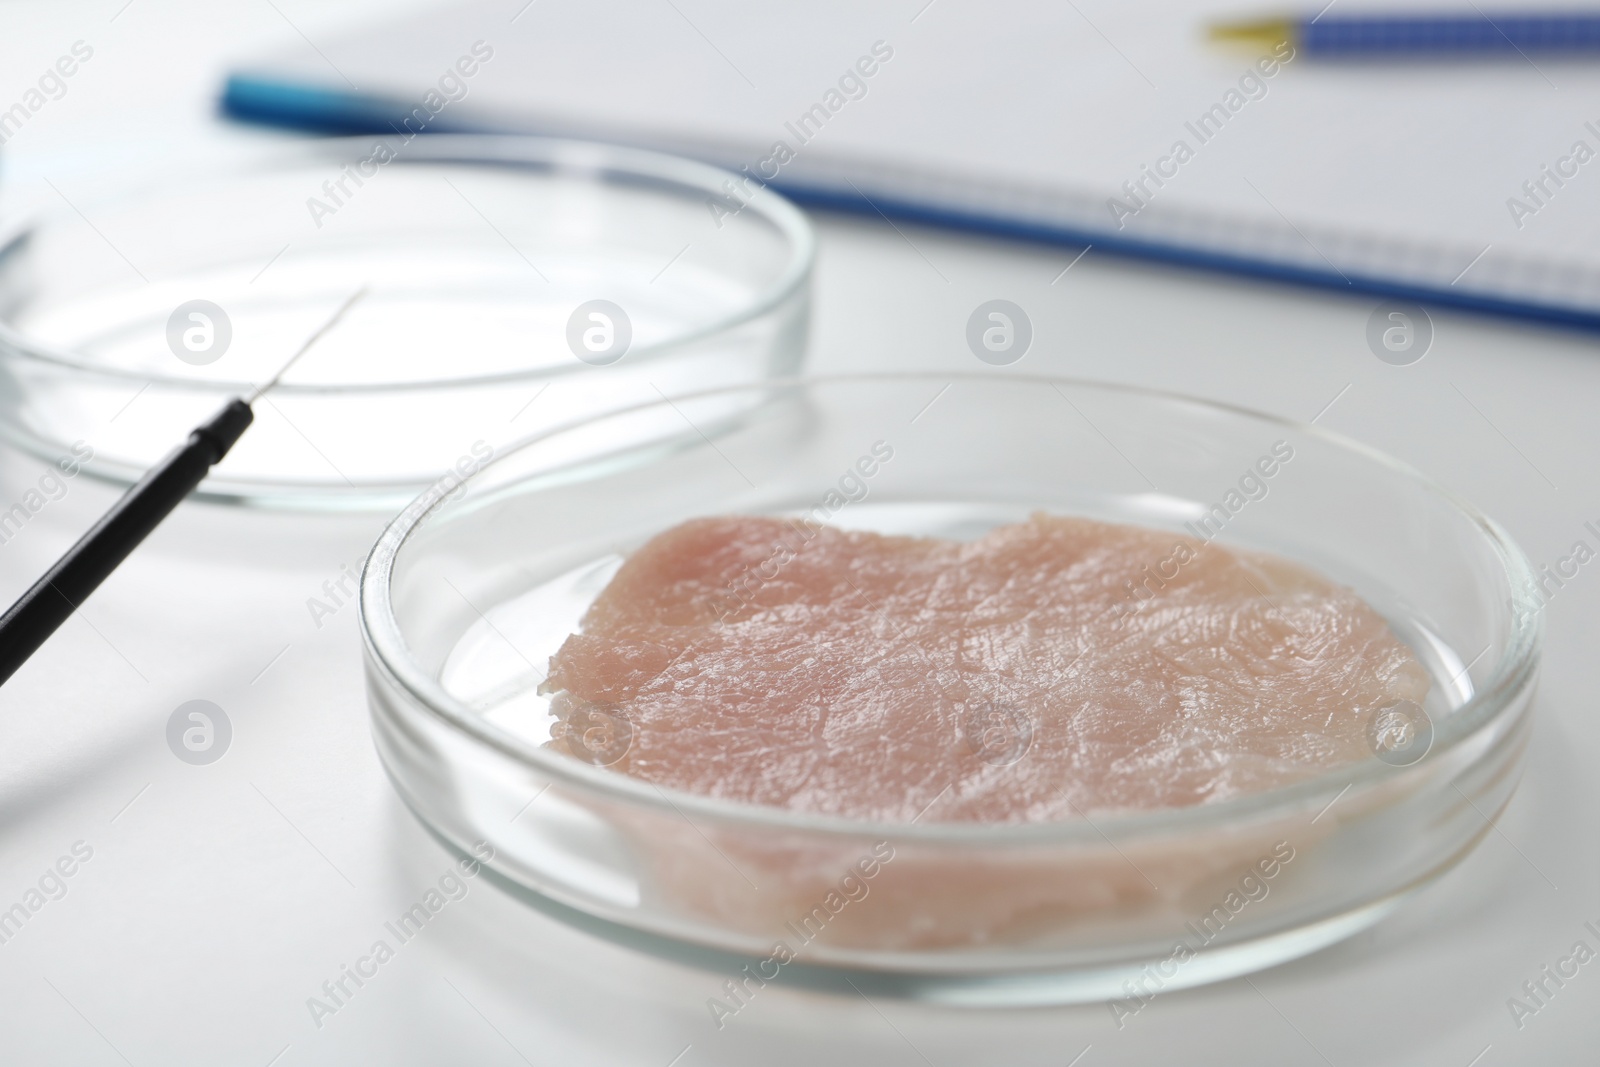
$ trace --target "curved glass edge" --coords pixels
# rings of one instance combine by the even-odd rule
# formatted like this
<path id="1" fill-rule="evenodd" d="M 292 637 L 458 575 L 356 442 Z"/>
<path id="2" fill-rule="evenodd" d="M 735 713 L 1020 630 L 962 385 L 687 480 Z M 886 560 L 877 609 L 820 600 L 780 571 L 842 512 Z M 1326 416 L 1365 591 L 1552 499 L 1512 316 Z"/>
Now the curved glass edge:
<path id="1" fill-rule="evenodd" d="M 573 170 L 614 181 L 663 182 L 715 198 L 725 195 L 721 183 L 732 174 L 710 165 L 657 152 L 593 142 L 522 135 L 434 134 L 404 156 L 403 163 L 457 163 Z M 746 210 L 774 227 L 790 243 L 791 257 L 780 276 L 745 308 L 675 338 L 635 350 L 636 360 L 657 359 L 763 317 L 808 287 L 815 260 L 815 234 L 803 211 L 770 188 L 748 203 Z M 188 391 L 226 395 L 254 388 L 254 383 L 124 371 L 80 359 L 69 352 L 35 342 L 0 317 L 0 356 L 22 359 L 111 379 L 153 384 Z M 550 378 L 550 371 L 380 385 L 300 385 L 285 382 L 275 387 L 277 393 L 381 395 L 388 392 L 477 387 Z M 257 174 L 261 167 L 348 155 L 347 149 L 366 146 L 370 138 L 326 138 L 219 173 L 217 180 Z M 0 262 L 24 251 L 37 232 L 56 212 L 21 221 L 0 235 Z"/>
<path id="2" fill-rule="evenodd" d="M 585 918 L 574 925 L 670 956 L 707 951 L 715 958 L 761 956 L 774 942 L 794 932 L 711 919 L 672 890 L 625 903 L 594 892 L 594 885 L 554 873 L 547 857 L 522 852 L 503 818 L 485 824 L 480 785 L 507 779 L 500 769 L 479 763 L 467 777 L 448 771 L 440 746 L 459 747 L 468 740 L 454 735 L 369 661 L 369 689 L 378 753 L 399 796 L 430 831 L 462 848 L 486 842 L 496 847 L 488 862 L 556 919 Z M 1202 939 L 1203 947 L 1184 957 L 1182 970 L 1199 984 L 1279 962 L 1302 952 L 1257 959 L 1251 946 L 1331 933 L 1302 951 L 1311 951 L 1360 928 L 1341 925 L 1348 916 L 1403 899 L 1453 868 L 1481 842 L 1517 788 L 1529 719 L 1520 714 L 1518 734 L 1457 776 L 1401 798 L 1410 830 L 1425 824 L 1432 834 L 1419 854 L 1406 827 L 1390 833 L 1383 844 L 1391 864 L 1378 882 L 1322 876 L 1302 885 L 1302 901 L 1286 911 L 1252 912 Z M 996 976 L 1026 979 L 1048 974 L 1057 983 L 1140 968 L 1171 956 L 1175 941 L 1195 938 L 1194 913 L 1156 903 L 1139 915 L 1138 928 L 1113 941 L 1072 936 L 1046 944 L 985 940 L 955 947 L 807 944 L 806 961 L 832 973 L 881 972 L 959 989 Z M 1013 849 L 1036 847 L 1036 841 L 939 842 L 940 856 L 920 855 L 935 870 L 964 871 L 971 892 L 982 893 L 984 884 L 1002 891 L 1016 875 L 1005 859 Z M 1337 847 L 1342 834 L 1363 835 L 1361 824 L 1392 823 L 1396 808 L 1379 804 L 1346 828 L 1337 822 L 1301 841 L 1305 850 Z M 1109 835 L 1092 839 L 1101 860 L 1126 857 Z M 1238 965 L 1189 970 L 1199 956 L 1209 959 L 1243 957 Z M 541 796 L 549 786 L 519 778 L 514 808 L 527 791 Z"/>
<path id="3" fill-rule="evenodd" d="M 1138 956 L 1092 968 L 1026 968 L 980 973 L 943 970 L 852 967 L 794 961 L 786 964 L 781 972 L 784 985 L 815 992 L 845 996 L 863 995 L 973 1009 L 1054 1007 L 1106 1002 L 1126 995 L 1126 985 L 1167 960 L 1163 954 Z M 484 862 L 429 821 L 402 791 L 407 808 L 436 842 L 460 862 L 479 862 L 488 881 L 504 894 L 563 924 L 620 947 L 718 975 L 739 975 L 758 969 L 764 958 L 677 939 L 597 916 L 539 892 L 498 870 L 492 860 Z M 1381 899 L 1307 925 L 1265 933 L 1245 941 L 1199 952 L 1179 973 L 1162 983 L 1161 993 L 1192 988 L 1267 969 L 1311 954 L 1358 934 L 1384 919 L 1443 872 Z"/>

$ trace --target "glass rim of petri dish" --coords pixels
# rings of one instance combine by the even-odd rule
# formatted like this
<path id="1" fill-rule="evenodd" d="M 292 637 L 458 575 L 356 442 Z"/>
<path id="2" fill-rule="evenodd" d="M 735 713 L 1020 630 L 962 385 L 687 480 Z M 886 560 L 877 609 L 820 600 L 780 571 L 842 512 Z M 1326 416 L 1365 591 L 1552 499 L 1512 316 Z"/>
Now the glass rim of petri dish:
<path id="1" fill-rule="evenodd" d="M 705 163 L 651 150 L 569 138 L 514 134 L 435 133 L 416 136 L 392 162 L 404 165 L 432 164 L 531 170 L 593 179 L 597 186 L 609 183 L 674 187 L 726 200 L 725 182 L 733 173 Z M 728 314 L 653 343 L 629 348 L 633 363 L 671 356 L 676 350 L 732 330 L 771 312 L 808 285 L 815 259 L 815 234 L 803 211 L 779 194 L 765 187 L 739 208 L 772 226 L 789 244 L 790 256 L 782 272 L 749 302 Z M 255 387 L 256 381 L 147 371 L 113 366 L 31 337 L 0 314 L 0 362 L 16 358 L 105 377 L 214 394 L 230 394 Z M 373 136 L 340 136 L 269 148 L 238 164 L 198 177 L 186 172 L 182 177 L 189 186 L 219 186 L 260 176 L 264 168 L 274 171 L 308 163 L 358 159 L 356 150 L 372 146 Z M 307 382 L 288 379 L 274 386 L 275 394 L 365 394 L 436 390 L 549 379 L 585 372 L 581 365 L 389 382 Z M 73 208 L 55 207 L 36 211 L 0 229 L 0 267 L 11 256 L 25 250 L 34 235 L 61 222 L 86 218 Z M 101 202 L 120 206 L 170 194 L 171 176 L 143 182 Z"/>
<path id="2" fill-rule="evenodd" d="M 139 183 L 104 198 L 40 210 L 0 236 L 0 440 L 51 463 L 86 440 L 94 449 L 80 470 L 97 480 L 130 485 L 225 397 L 254 391 L 342 300 L 364 285 L 366 297 L 269 395 L 251 432 L 197 490 L 196 498 L 228 505 L 305 510 L 395 510 L 460 461 L 477 438 L 492 449 L 536 427 L 656 398 L 651 382 L 678 389 L 762 381 L 796 372 L 805 354 L 816 243 L 807 215 L 766 187 L 729 199 L 729 171 L 657 152 L 567 139 L 515 135 L 429 134 L 407 142 L 379 135 L 271 145 L 227 166 Z M 223 313 L 223 348 L 212 359 L 189 359 L 180 346 L 180 311 L 208 305 Z M 620 350 L 589 359 L 579 320 L 606 307 L 623 313 Z M 367 175 L 331 219 L 309 208 L 319 185 L 358 171 Z M 525 392 L 522 408 L 495 416 L 504 394 Z"/>
<path id="3" fill-rule="evenodd" d="M 455 732 L 582 792 L 666 814 L 701 816 L 744 827 L 850 837 L 882 836 L 900 843 L 1005 845 L 1092 844 L 1248 824 L 1302 812 L 1352 790 L 1433 772 L 1439 763 L 1497 720 L 1524 708 L 1536 682 L 1544 618 L 1531 563 L 1505 530 L 1465 499 L 1398 459 L 1335 431 L 1244 407 L 1169 390 L 1075 378 L 1021 375 L 916 373 L 797 377 L 691 393 L 614 411 L 595 420 L 575 420 L 519 441 L 455 486 L 430 488 L 391 521 L 370 552 L 362 573 L 359 618 L 369 664 L 404 689 L 419 710 Z M 1466 521 L 1489 549 L 1513 595 L 1506 605 L 1504 650 L 1468 698 L 1433 723 L 1431 747 L 1419 761 L 1401 765 L 1370 757 L 1287 785 L 1217 801 L 1148 811 L 1098 813 L 1093 817 L 1040 822 L 886 822 L 846 818 L 724 800 L 653 783 L 581 761 L 527 740 L 489 722 L 455 697 L 413 659 L 394 609 L 390 585 L 398 555 L 451 498 L 467 493 L 519 453 L 598 421 L 732 395 L 919 383 L 935 389 L 962 382 L 1094 391 L 1168 404 L 1294 432 L 1378 466 L 1440 501 Z M 546 471 L 527 479 L 542 484 L 567 484 L 559 474 Z M 515 482 L 495 489 L 496 495 L 518 490 Z"/>

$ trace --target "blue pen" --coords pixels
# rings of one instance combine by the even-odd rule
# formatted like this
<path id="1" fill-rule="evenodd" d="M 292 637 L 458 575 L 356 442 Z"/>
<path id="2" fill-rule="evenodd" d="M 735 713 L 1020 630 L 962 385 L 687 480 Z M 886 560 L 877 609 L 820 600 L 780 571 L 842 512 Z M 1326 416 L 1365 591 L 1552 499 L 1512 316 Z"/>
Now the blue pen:
<path id="1" fill-rule="evenodd" d="M 1538 13 L 1475 10 L 1448 14 L 1336 14 L 1325 11 L 1316 17 L 1267 19 L 1217 24 L 1209 30 L 1213 39 L 1269 46 L 1285 40 L 1310 57 L 1332 58 L 1395 55 L 1424 56 L 1428 55 L 1493 57 L 1522 54 L 1600 52 L 1600 12 L 1571 11 Z"/>

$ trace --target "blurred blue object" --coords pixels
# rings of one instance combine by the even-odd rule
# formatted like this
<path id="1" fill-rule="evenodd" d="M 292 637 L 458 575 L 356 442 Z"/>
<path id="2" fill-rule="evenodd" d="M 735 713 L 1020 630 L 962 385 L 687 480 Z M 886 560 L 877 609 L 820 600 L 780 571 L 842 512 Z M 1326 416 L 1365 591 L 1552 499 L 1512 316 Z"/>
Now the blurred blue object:
<path id="1" fill-rule="evenodd" d="M 1361 57 L 1379 55 L 1461 55 L 1514 56 L 1532 53 L 1575 53 L 1600 51 L 1600 13 L 1569 11 L 1534 14 L 1523 12 L 1488 13 L 1476 11 L 1456 14 L 1350 15 L 1321 15 L 1305 19 L 1283 18 L 1218 24 L 1212 28 L 1213 38 L 1268 45 L 1287 40 L 1313 57 Z"/>

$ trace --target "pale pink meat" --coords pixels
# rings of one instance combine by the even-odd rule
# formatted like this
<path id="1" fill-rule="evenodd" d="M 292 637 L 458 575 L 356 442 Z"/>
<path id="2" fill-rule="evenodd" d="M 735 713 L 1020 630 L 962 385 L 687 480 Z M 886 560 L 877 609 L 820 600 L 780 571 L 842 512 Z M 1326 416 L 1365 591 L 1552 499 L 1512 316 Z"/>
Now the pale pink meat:
<path id="1" fill-rule="evenodd" d="M 1378 614 L 1357 595 L 1285 560 L 1139 527 L 1037 515 L 969 542 L 884 536 L 759 517 L 699 518 L 664 532 L 632 553 L 551 661 L 556 748 L 664 787 L 790 810 L 883 821 L 1035 821 L 1209 803 L 1286 784 L 1371 755 L 1366 728 L 1375 709 L 1406 699 L 1421 705 L 1430 684 L 1424 669 Z"/>

